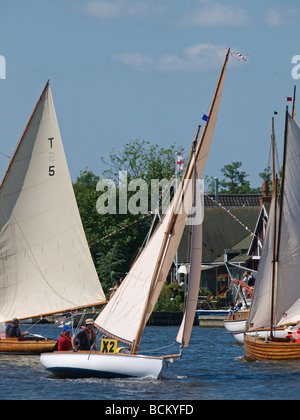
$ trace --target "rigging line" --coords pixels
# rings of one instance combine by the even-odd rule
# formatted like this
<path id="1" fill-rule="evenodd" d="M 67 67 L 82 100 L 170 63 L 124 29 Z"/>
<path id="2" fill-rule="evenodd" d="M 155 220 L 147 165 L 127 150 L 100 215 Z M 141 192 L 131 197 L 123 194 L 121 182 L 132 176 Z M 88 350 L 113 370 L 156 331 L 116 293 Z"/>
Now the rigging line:
<path id="1" fill-rule="evenodd" d="M 122 231 L 129 227 L 133 226 L 136 222 L 137 223 L 154 214 L 158 214 L 160 218 L 159 211 L 160 201 L 163 197 L 165 192 L 169 189 L 170 191 L 175 175 L 174 173 L 170 178 L 168 183 L 158 198 L 158 200 L 156 203 L 156 207 L 154 211 L 150 211 L 146 214 L 140 218 L 123 226 L 118 229 L 94 242 L 89 245 L 90 246 L 94 245 L 105 239 L 109 238 L 117 233 Z"/>
<path id="2" fill-rule="evenodd" d="M 231 216 L 243 227 L 249 232 L 250 232 L 250 235 L 255 237 L 256 238 L 261 242 L 263 241 L 256 235 L 242 222 L 234 215 L 228 210 L 218 202 L 208 195 L 209 194 L 204 193 L 205 196 L 207 197 L 217 205 L 225 211 Z"/>
<path id="3" fill-rule="evenodd" d="M 1 152 L 0 151 L 0 155 L 1 155 L 10 159 L 11 159 L 11 156 L 5 154 Z"/>

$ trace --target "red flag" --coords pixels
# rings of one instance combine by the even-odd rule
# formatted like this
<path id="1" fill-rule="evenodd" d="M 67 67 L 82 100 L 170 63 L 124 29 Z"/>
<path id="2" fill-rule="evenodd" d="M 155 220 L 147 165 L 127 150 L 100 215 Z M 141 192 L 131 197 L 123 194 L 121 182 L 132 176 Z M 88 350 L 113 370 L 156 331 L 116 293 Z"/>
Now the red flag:
<path id="1" fill-rule="evenodd" d="M 176 159 L 177 168 L 180 172 L 183 168 L 183 160 L 181 156 L 177 156 Z"/>
<path id="2" fill-rule="evenodd" d="M 292 101 L 292 97 L 287 97 L 287 101 Z"/>

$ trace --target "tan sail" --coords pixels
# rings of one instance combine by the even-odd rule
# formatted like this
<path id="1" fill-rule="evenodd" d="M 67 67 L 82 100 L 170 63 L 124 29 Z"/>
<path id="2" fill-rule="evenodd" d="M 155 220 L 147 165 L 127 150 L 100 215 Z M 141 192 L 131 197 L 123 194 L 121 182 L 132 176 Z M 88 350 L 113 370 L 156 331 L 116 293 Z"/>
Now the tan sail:
<path id="1" fill-rule="evenodd" d="M 300 150 L 300 129 L 287 111 L 286 116 L 285 145 L 284 152 L 284 165 L 281 202 L 277 243 L 277 252 L 275 260 L 270 251 L 264 249 L 259 274 L 249 317 L 249 331 L 266 326 L 276 328 L 288 325 L 296 325 L 300 319 L 300 306 L 299 302 L 300 294 L 300 281 L 298 271 L 300 260 L 300 229 L 299 225 L 300 209 L 300 184 L 299 180 Z M 300 343 L 284 343 L 271 337 L 271 341 L 256 340 L 246 333 L 245 338 L 245 357 L 252 359 L 291 359 L 300 358 Z M 264 266 L 276 265 L 274 287 L 271 286 L 270 275 L 264 275 Z M 268 222 L 268 229 L 267 238 L 271 236 L 274 224 Z"/>
<path id="2" fill-rule="evenodd" d="M 211 143 L 221 98 L 229 52 L 228 50 L 214 97 L 208 121 L 205 126 L 201 140 L 194 154 L 188 163 L 180 186 L 167 211 L 146 246 L 117 291 L 113 298 L 107 305 L 96 320 L 96 324 L 109 335 L 130 343 L 135 342 L 137 347 L 140 341 L 141 334 L 159 296 L 168 274 L 180 242 L 182 235 L 193 201 L 193 189 L 184 181 L 193 179 L 195 166 L 197 170 L 197 177 L 201 178 Z M 196 287 L 198 296 L 198 288 Z"/>
<path id="3" fill-rule="evenodd" d="M 94 266 L 82 225 L 74 194 L 57 121 L 49 83 L 47 83 L 24 132 L 2 183 L 0 191 L 0 314 L 1 320 L 10 320 L 15 317 L 22 319 L 71 309 L 104 302 L 105 297 Z"/>
<path id="4" fill-rule="evenodd" d="M 188 288 L 188 293 L 186 309 L 180 329 L 176 339 L 181 345 L 182 349 L 188 346 L 193 326 L 199 291 L 201 272 L 202 250 L 202 223 L 193 225 L 192 230 L 189 283 Z M 208 120 L 204 130 L 195 155 L 196 159 L 193 169 L 193 178 L 198 179 L 202 177 L 203 172 L 211 144 L 219 110 L 224 85 L 228 59 L 230 50 L 228 49 L 212 102 L 208 116 Z M 194 198 L 203 215 L 203 203 L 194 193 Z"/>

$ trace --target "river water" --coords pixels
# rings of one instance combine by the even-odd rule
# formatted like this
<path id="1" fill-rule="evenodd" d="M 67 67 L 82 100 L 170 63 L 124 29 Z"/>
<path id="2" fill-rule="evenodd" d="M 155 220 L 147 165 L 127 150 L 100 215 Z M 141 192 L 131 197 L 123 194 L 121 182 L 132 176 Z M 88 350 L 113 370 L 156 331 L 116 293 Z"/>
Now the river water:
<path id="1" fill-rule="evenodd" d="M 237 344 L 232 335 L 222 328 L 203 328 L 194 326 L 189 348 L 183 351 L 183 357 L 177 362 L 170 364 L 165 377 L 159 380 L 141 379 L 58 379 L 44 369 L 39 362 L 39 356 L 14 356 L 0 355 L 0 400 L 95 400 L 116 401 L 120 400 L 169 401 L 185 401 L 208 400 L 281 400 L 298 398 L 300 389 L 300 361 L 288 362 L 246 362 L 243 357 L 243 346 Z M 177 327 L 158 327 L 150 326 L 145 329 L 142 348 L 147 349 L 156 349 L 174 342 L 177 331 Z M 51 325 L 39 325 L 31 329 L 32 333 L 41 334 L 47 337 L 58 339 L 61 330 Z M 172 354 L 176 349 L 171 347 L 159 353 Z M 27 327 L 22 325 L 23 331 Z"/>

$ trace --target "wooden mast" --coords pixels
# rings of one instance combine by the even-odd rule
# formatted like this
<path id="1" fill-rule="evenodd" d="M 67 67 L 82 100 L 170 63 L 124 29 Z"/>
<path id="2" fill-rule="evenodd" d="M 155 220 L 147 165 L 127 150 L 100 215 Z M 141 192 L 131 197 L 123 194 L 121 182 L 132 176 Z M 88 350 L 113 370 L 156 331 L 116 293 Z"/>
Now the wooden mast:
<path id="1" fill-rule="evenodd" d="M 272 152 L 272 191 L 274 207 L 274 213 L 273 236 L 273 241 L 272 270 L 271 303 L 270 327 L 270 335 L 271 341 L 273 338 L 273 328 L 274 306 L 274 293 L 275 285 L 276 263 L 276 245 L 277 223 L 277 175 L 275 175 L 275 145 L 274 122 L 274 117 L 272 117 L 272 132 L 271 136 Z"/>
<path id="2" fill-rule="evenodd" d="M 158 276 L 169 241 L 169 237 L 175 223 L 176 215 L 173 210 L 173 214 L 170 220 L 169 224 L 165 233 L 163 245 L 161 249 L 159 257 L 152 280 L 142 318 L 136 338 L 133 345 L 132 354 L 136 354 L 137 351 L 140 344 L 141 339 L 147 314 L 148 308 L 150 304 L 153 294 L 154 285 Z M 198 137 L 200 129 L 200 125 L 199 125 L 196 133 L 194 141 L 193 141 L 190 153 L 186 166 L 182 179 L 183 180 L 185 179 L 188 171 L 188 168 L 192 159 L 195 146 L 197 142 Z"/>
<path id="3" fill-rule="evenodd" d="M 291 115 L 293 119 L 293 121 L 296 115 L 296 85 L 294 85 L 293 101 L 292 110 L 292 115 Z"/>
<path id="4" fill-rule="evenodd" d="M 145 326 L 145 322 L 148 310 L 153 294 L 153 288 L 159 274 L 165 254 L 169 242 L 169 238 L 171 234 L 176 221 L 177 216 L 174 210 L 178 203 L 174 203 L 173 212 L 168 225 L 160 252 L 159 256 L 152 279 L 147 301 L 145 306 L 144 311 L 142 318 L 132 350 L 132 354 L 136 354 L 140 343 L 143 331 Z M 207 128 L 210 123 L 210 117 L 211 113 L 216 101 L 222 79 L 228 59 L 230 51 L 230 48 L 228 48 L 224 61 L 217 85 L 211 105 L 209 112 L 208 119 L 205 125 L 201 138 L 194 156 L 195 162 L 201 149 Z M 189 170 L 190 163 L 192 159 L 193 155 L 194 146 L 196 141 L 196 137 L 195 137 L 190 155 L 189 160 L 187 165 L 181 182 L 185 179 L 190 179 L 193 171 L 193 167 Z M 196 136 L 198 135 L 200 127 L 198 125 Z M 183 199 L 183 196 L 180 196 L 181 200 Z"/>
<path id="5" fill-rule="evenodd" d="M 278 233 L 276 255 L 275 252 L 276 230 L 276 210 L 277 204 L 275 210 L 275 215 L 274 226 L 275 224 L 274 232 L 273 247 L 274 245 L 273 254 L 273 259 L 272 282 L 271 305 L 271 316 L 270 335 L 271 341 L 273 338 L 274 316 L 275 298 L 275 263 L 278 267 L 279 261 L 280 244 L 281 236 L 282 219 L 283 205 L 284 195 L 285 173 L 286 165 L 287 143 L 287 135 L 288 113 L 288 108 L 286 108 L 285 124 L 284 141 L 283 165 L 282 169 L 281 184 L 280 205 L 280 209 L 278 227 Z M 276 198 L 275 204 L 277 201 L 277 176 L 276 179 L 276 183 L 275 188 L 276 194 L 275 198 Z"/>

